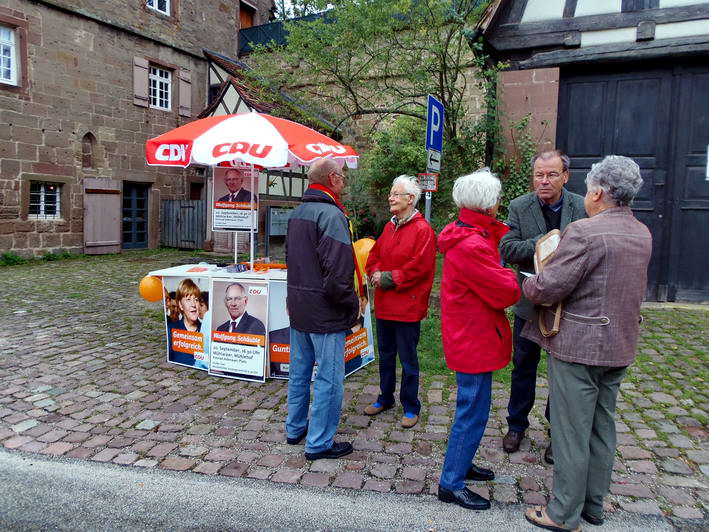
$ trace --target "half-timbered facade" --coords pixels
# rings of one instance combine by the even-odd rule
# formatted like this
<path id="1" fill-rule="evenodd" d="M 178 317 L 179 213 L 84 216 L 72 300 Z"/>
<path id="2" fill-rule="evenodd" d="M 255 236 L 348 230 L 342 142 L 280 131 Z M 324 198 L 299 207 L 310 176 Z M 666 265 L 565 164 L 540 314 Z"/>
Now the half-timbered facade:
<path id="1" fill-rule="evenodd" d="M 583 178 L 594 162 L 611 153 L 632 157 L 641 167 L 645 184 L 633 206 L 635 213 L 653 232 L 654 248 L 649 274 L 648 300 L 709 301 L 709 242 L 705 229 L 709 224 L 709 173 L 707 169 L 709 142 L 709 0 L 501 0 L 493 2 L 479 26 L 487 50 L 494 58 L 508 63 L 508 70 L 501 74 L 500 93 L 509 118 L 517 119 L 531 112 L 533 119 L 532 135 L 544 146 L 555 146 L 569 153 L 572 163 L 569 189 L 584 194 Z"/>

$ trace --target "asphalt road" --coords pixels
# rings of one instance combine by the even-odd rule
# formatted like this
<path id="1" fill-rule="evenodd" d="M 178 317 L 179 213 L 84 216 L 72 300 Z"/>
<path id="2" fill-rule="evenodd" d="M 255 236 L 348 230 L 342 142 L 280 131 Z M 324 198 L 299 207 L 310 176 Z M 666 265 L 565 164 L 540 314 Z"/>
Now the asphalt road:
<path id="1" fill-rule="evenodd" d="M 494 505 L 490 511 L 474 512 L 439 502 L 433 496 L 414 496 L 333 489 L 317 489 L 256 480 L 234 479 L 160 470 L 147 470 L 0 450 L 0 531 L 54 530 L 127 531 L 179 530 L 284 530 L 292 531 L 341 530 L 373 531 L 418 530 L 452 531 L 463 530 L 502 531 L 506 532 L 539 530 L 524 521 L 521 505 Z M 583 527 L 594 532 L 672 531 L 674 526 L 662 518 L 615 512 L 602 527 Z"/>

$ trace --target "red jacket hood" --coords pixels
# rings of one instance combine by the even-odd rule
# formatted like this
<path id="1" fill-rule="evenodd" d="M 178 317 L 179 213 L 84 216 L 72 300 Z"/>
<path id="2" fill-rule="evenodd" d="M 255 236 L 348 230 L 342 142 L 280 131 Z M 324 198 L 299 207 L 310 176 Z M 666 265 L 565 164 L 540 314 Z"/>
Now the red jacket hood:
<path id="1" fill-rule="evenodd" d="M 459 213 L 458 221 L 448 224 L 440 233 L 438 239 L 438 246 L 441 253 L 445 254 L 461 240 L 469 236 L 472 228 L 472 230 L 479 233 L 483 236 L 492 238 L 494 245 L 497 247 L 501 238 L 509 231 L 509 227 L 503 223 L 496 220 L 488 216 L 462 207 Z"/>

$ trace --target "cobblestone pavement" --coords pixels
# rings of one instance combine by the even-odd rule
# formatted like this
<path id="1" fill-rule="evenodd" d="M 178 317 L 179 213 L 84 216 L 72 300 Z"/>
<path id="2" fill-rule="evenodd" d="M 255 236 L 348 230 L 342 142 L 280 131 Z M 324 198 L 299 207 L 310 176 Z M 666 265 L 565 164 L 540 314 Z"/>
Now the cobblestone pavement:
<path id="1" fill-rule="evenodd" d="M 0 303 L 3 322 L 0 337 L 0 443 L 8 449 L 133 466 L 262 479 L 285 483 L 428 495 L 435 493 L 456 393 L 448 376 L 426 376 L 421 394 L 423 409 L 421 422 L 411 431 L 399 428 L 400 410 L 394 409 L 373 419 L 361 414 L 362 408 L 377 397 L 378 381 L 376 362 L 348 378 L 339 439 L 352 441 L 356 452 L 342 460 L 305 461 L 302 446 L 285 445 L 286 381 L 269 380 L 264 385 L 211 377 L 203 372 L 166 364 L 161 306 L 143 301 L 136 292 L 139 279 L 149 271 L 189 261 L 188 253 L 160 252 L 89 258 L 0 269 L 4 282 Z M 709 513 L 709 389 L 708 348 L 709 310 L 705 307 L 663 308 L 652 305 L 643 311 L 645 318 L 638 359 L 623 384 L 618 405 L 618 449 L 607 510 L 663 515 L 683 527 L 706 526 Z M 542 417 L 547 382 L 541 378 L 531 426 L 519 452 L 507 456 L 500 448 L 506 428 L 507 384 L 494 383 L 492 414 L 476 460 L 495 469 L 497 480 L 473 488 L 498 503 L 544 504 L 549 494 L 552 469 L 541 461 L 546 440 Z"/>

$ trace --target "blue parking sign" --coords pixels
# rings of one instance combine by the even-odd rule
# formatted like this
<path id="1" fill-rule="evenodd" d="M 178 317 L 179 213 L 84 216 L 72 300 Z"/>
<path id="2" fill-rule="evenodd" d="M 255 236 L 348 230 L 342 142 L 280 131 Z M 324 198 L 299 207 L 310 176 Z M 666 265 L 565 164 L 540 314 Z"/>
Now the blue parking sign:
<path id="1" fill-rule="evenodd" d="M 428 95 L 427 114 L 426 149 L 431 149 L 442 153 L 443 137 L 443 129 L 444 107 L 441 102 L 431 95 Z"/>

